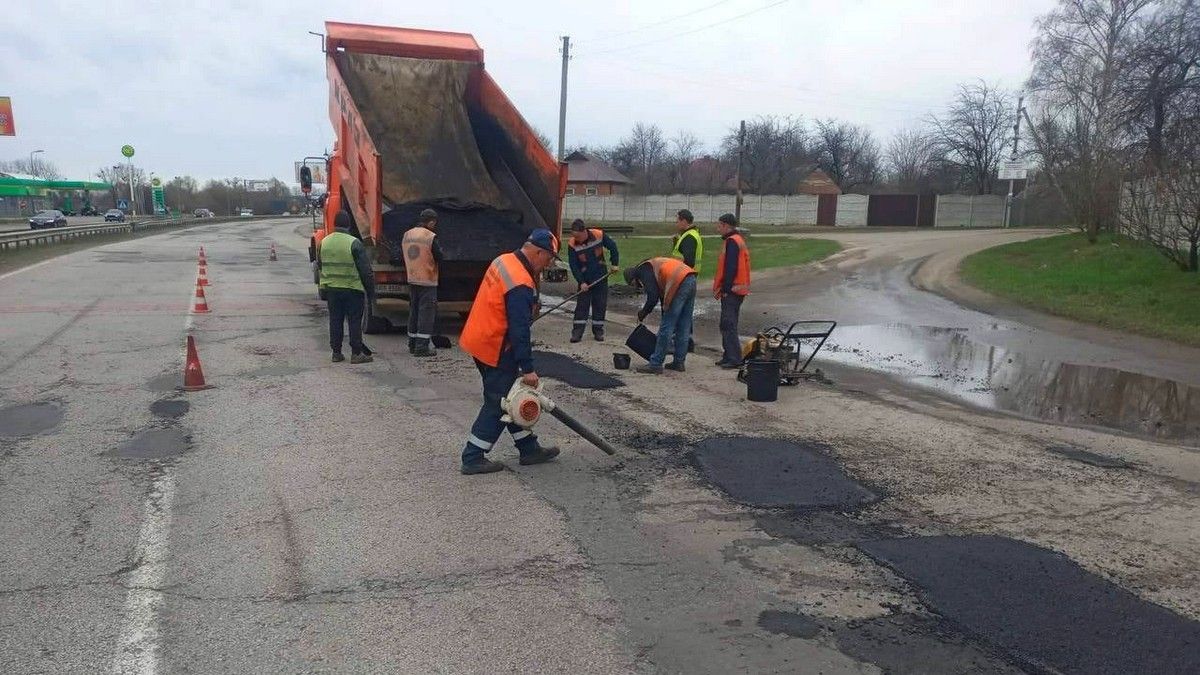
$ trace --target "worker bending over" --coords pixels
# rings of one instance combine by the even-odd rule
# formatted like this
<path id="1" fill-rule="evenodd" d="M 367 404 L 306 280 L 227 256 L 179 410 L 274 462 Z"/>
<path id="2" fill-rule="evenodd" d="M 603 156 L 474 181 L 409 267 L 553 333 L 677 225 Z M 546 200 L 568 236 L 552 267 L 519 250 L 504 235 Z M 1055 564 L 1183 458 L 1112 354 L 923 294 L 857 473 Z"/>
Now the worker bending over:
<path id="1" fill-rule="evenodd" d="M 579 285 L 579 294 L 576 301 L 573 326 L 570 342 L 575 343 L 581 341 L 590 315 L 594 339 L 602 342 L 605 338 L 605 320 L 609 293 L 608 276 L 619 264 L 619 252 L 615 241 L 598 228 L 587 228 L 582 220 L 576 218 L 571 225 L 572 234 L 569 246 L 569 266 L 575 279 Z M 605 249 L 609 252 L 611 264 L 605 260 Z"/>
<path id="2" fill-rule="evenodd" d="M 349 322 L 349 341 L 352 352 L 351 364 L 372 362 L 373 358 L 364 348 L 362 338 L 364 301 L 374 295 L 374 281 L 369 260 L 365 248 L 359 239 L 350 234 L 351 217 L 346 211 L 339 211 L 334 218 L 335 231 L 322 239 L 317 258 L 319 273 L 319 288 L 325 292 L 329 314 L 329 329 L 333 363 L 346 360 L 342 352 L 344 322 Z"/>
<path id="3" fill-rule="evenodd" d="M 490 473 L 504 469 L 502 464 L 489 460 L 486 455 L 494 446 L 506 426 L 500 419 L 503 414 L 500 402 L 518 378 L 526 385 L 536 387 L 539 379 L 533 364 L 530 329 L 537 297 L 535 278 L 557 258 L 559 243 L 549 230 L 537 228 L 519 250 L 501 255 L 492 262 L 485 274 L 460 337 L 460 346 L 473 357 L 482 378 L 484 400 L 462 453 L 461 473 L 466 474 Z M 521 465 L 531 465 L 549 461 L 560 453 L 555 446 L 541 446 L 533 432 L 510 422 L 507 426 L 519 451 Z"/>
<path id="4" fill-rule="evenodd" d="M 647 365 L 637 367 L 638 372 L 660 374 L 664 371 L 664 360 L 668 349 L 673 349 L 673 360 L 665 368 L 680 372 L 684 372 L 689 339 L 691 331 L 696 290 L 696 272 L 680 260 L 666 257 L 656 257 L 625 270 L 624 275 L 628 284 L 645 292 L 647 301 L 637 315 L 640 323 L 646 318 L 656 305 L 661 301 L 662 313 L 656 346 Z"/>
<path id="5" fill-rule="evenodd" d="M 738 329 L 741 306 L 750 289 L 750 260 L 748 247 L 743 237 L 737 230 L 738 220 L 733 214 L 726 213 L 719 218 L 717 228 L 724 241 L 713 284 L 714 297 L 720 301 L 721 307 L 719 326 L 722 338 L 723 355 L 716 365 L 728 369 L 741 368 L 743 358 Z"/>
<path id="6" fill-rule="evenodd" d="M 408 327 L 408 345 L 410 354 L 420 357 L 434 356 L 436 352 L 430 345 L 436 321 L 439 266 L 444 257 L 436 239 L 437 213 L 432 209 L 425 209 L 420 213 L 418 224 L 404 233 L 402 245 L 410 296 Z"/>

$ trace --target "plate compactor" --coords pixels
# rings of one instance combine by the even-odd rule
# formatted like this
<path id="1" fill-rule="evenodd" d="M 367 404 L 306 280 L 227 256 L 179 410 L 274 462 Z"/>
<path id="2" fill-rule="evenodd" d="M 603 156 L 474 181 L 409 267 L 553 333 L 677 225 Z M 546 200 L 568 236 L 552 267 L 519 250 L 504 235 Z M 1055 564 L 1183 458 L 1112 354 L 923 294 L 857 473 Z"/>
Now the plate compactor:
<path id="1" fill-rule="evenodd" d="M 795 321 L 785 330 L 780 326 L 773 326 L 762 329 L 753 340 L 748 341 L 743 348 L 743 362 L 748 363 L 752 360 L 763 360 L 779 362 L 779 384 L 784 385 L 796 385 L 802 379 L 822 376 L 820 371 L 806 372 L 807 368 L 837 325 L 836 321 L 825 320 Z M 815 340 L 815 347 L 806 357 L 802 357 L 802 342 Z M 746 365 L 738 373 L 738 380 L 745 381 L 746 375 Z"/>

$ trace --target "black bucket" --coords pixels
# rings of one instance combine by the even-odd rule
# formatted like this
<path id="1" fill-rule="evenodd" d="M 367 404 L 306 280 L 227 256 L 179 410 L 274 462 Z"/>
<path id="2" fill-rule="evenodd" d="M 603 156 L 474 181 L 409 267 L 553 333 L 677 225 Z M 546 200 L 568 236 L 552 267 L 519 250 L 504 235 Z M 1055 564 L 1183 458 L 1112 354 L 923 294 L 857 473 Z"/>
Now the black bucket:
<path id="1" fill-rule="evenodd" d="M 631 363 L 631 358 L 629 354 L 616 352 L 617 353 L 613 353 L 613 363 L 615 368 L 621 370 L 629 370 Z"/>
<path id="2" fill-rule="evenodd" d="M 657 335 L 642 324 L 638 325 L 627 339 L 625 344 L 635 353 L 648 361 L 656 348 L 657 340 Z"/>
<path id="3" fill-rule="evenodd" d="M 777 400 L 780 366 L 779 361 L 764 359 L 749 360 L 746 365 L 747 400 L 757 402 L 773 402 Z"/>

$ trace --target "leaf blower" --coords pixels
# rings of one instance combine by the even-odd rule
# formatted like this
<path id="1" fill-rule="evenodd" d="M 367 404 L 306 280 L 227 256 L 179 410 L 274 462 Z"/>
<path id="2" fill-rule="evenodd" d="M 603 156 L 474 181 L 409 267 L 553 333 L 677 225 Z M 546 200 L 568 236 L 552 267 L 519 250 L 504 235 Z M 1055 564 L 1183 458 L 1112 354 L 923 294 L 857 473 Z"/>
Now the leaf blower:
<path id="1" fill-rule="evenodd" d="M 514 423 L 525 429 L 531 429 L 545 410 L 569 428 L 609 455 L 615 455 L 616 449 L 604 439 L 556 405 L 543 391 L 541 382 L 534 388 L 517 379 L 509 391 L 500 401 L 504 414 L 500 420 L 506 423 Z"/>

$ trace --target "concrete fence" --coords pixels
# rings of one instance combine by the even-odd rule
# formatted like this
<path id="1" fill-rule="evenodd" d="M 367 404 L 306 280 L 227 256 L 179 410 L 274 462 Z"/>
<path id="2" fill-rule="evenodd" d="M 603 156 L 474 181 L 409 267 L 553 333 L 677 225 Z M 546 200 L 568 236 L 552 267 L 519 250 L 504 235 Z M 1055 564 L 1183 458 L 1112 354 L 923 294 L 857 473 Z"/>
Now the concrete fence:
<path id="1" fill-rule="evenodd" d="M 734 195 L 655 195 L 567 196 L 564 201 L 564 221 L 568 222 L 576 218 L 600 222 L 673 222 L 679 209 L 689 209 L 698 222 L 715 222 L 721 214 L 735 212 L 735 199 Z M 741 221 L 748 225 L 775 224 L 816 225 L 818 216 L 818 197 L 813 195 L 744 195 Z M 933 226 L 938 228 L 1003 227 L 1004 197 L 993 195 L 938 195 Z M 837 195 L 835 224 L 839 227 L 867 227 L 871 196 L 858 194 Z M 915 223 L 889 223 L 883 225 L 915 225 Z"/>

